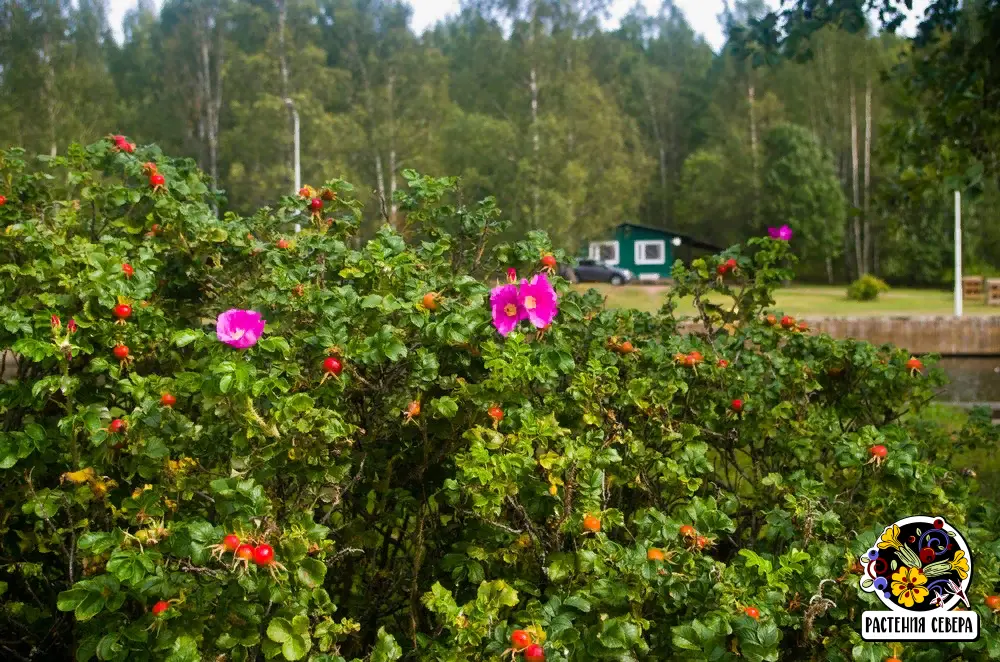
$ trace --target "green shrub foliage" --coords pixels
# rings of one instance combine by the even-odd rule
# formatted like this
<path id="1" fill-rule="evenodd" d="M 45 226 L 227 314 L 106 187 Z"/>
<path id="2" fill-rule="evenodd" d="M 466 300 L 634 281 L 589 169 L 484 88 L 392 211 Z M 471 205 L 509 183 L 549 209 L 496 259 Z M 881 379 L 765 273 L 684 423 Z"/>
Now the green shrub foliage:
<path id="1" fill-rule="evenodd" d="M 880 294 L 890 291 L 890 287 L 882 280 L 870 274 L 866 274 L 856 280 L 848 286 L 847 294 L 848 298 L 857 301 L 876 301 Z"/>
<path id="2" fill-rule="evenodd" d="M 998 581 L 997 507 L 976 497 L 976 481 L 951 469 L 951 453 L 997 442 L 988 418 L 973 417 L 963 430 L 944 430 L 913 418 L 942 381 L 937 372 L 910 372 L 903 351 L 811 333 L 765 317 L 773 288 L 791 276 L 788 243 L 764 238 L 674 270 L 676 296 L 695 296 L 701 332 L 693 336 L 668 301 L 658 314 L 604 310 L 598 293 L 575 293 L 558 277 L 559 315 L 542 334 L 526 326 L 503 339 L 492 327 L 488 293 L 509 266 L 528 278 L 550 247 L 540 234 L 508 246 L 490 240 L 506 226 L 492 200 L 464 202 L 456 181 L 408 174 L 396 230 L 386 226 L 367 242 L 357 236 L 361 211 L 345 181 L 329 181 L 317 194 L 324 207 L 314 215 L 307 199 L 290 196 L 248 218 L 214 214 L 215 196 L 191 161 L 169 159 L 152 146 L 123 152 L 110 140 L 35 160 L 11 149 L 0 160 L 0 347 L 8 348 L 0 394 L 0 655 L 4 659 L 197 660 L 498 660 L 510 647 L 512 630 L 525 628 L 550 660 L 881 660 L 890 648 L 859 640 L 860 613 L 876 604 L 858 589 L 853 563 L 891 520 L 920 512 L 944 515 L 966 533 L 976 565 L 972 601 L 985 623 L 979 642 L 907 646 L 907 660 L 976 659 L 1000 654 L 993 616 L 982 601 Z M 230 308 L 256 310 L 268 321 L 262 339 L 250 349 L 236 350 L 215 338 L 215 318 Z M 274 564 L 244 563 L 220 545 L 227 534 L 274 548 Z M 731 258 L 738 264 L 727 279 L 716 278 L 717 267 Z M 870 446 L 888 447 L 884 463 L 870 463 Z M 154 163 L 165 185 L 153 187 L 145 161 Z M 342 373 L 326 373 L 325 359 L 339 359 Z M 119 324 L 113 309 L 122 302 L 132 309 Z"/>

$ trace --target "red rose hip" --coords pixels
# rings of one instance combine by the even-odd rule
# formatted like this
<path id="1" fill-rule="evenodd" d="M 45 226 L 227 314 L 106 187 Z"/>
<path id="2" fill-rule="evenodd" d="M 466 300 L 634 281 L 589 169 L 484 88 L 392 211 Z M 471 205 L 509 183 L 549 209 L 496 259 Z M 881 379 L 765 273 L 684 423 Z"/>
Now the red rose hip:
<path id="1" fill-rule="evenodd" d="M 118 433 L 122 431 L 125 426 L 124 422 L 120 419 L 113 419 L 109 426 L 109 432 L 114 433 Z"/>
<path id="2" fill-rule="evenodd" d="M 744 609 L 744 611 L 748 617 L 757 620 L 760 616 L 760 612 L 758 608 L 753 606 L 749 606 Z"/>
<path id="3" fill-rule="evenodd" d="M 274 551 L 272 547 L 266 543 L 262 543 L 253 549 L 253 560 L 256 565 L 261 566 L 266 566 L 272 563 L 274 559 Z"/>
<path id="4" fill-rule="evenodd" d="M 238 536 L 234 534 L 229 534 L 224 537 L 222 544 L 227 551 L 234 552 L 240 547 L 240 540 Z"/>
<path id="5" fill-rule="evenodd" d="M 504 417 L 504 413 L 502 409 L 496 405 L 492 405 L 488 410 L 488 415 L 495 423 L 499 423 Z"/>
<path id="6" fill-rule="evenodd" d="M 319 212 L 323 207 L 323 200 L 320 198 L 312 198 L 309 204 L 310 210 L 314 212 Z"/>
<path id="7" fill-rule="evenodd" d="M 113 352 L 114 356 L 120 360 L 124 360 L 128 358 L 129 354 L 129 349 L 126 345 L 120 344 L 113 347 Z"/>
<path id="8" fill-rule="evenodd" d="M 532 642 L 531 636 L 527 631 L 520 629 L 512 631 L 511 638 L 512 647 L 516 650 L 522 650 L 528 647 Z"/>
<path id="9" fill-rule="evenodd" d="M 538 644 L 532 644 L 525 649 L 525 658 L 526 662 L 543 662 L 545 659 L 544 649 Z"/>
<path id="10" fill-rule="evenodd" d="M 544 267 L 548 269 L 554 269 L 557 265 L 557 261 L 554 256 L 550 254 L 546 254 L 541 258 L 541 262 Z"/>
<path id="11" fill-rule="evenodd" d="M 132 312 L 131 306 L 126 304 L 119 304 L 114 307 L 113 312 L 114 316 L 122 320 L 126 319 L 131 316 Z"/>
<path id="12" fill-rule="evenodd" d="M 342 364 L 340 360 L 332 356 L 326 358 L 323 363 L 324 371 L 335 376 L 339 376 L 342 371 Z"/>
<path id="13" fill-rule="evenodd" d="M 743 401 L 740 399 L 734 399 L 731 404 L 733 410 L 738 413 L 742 411 L 743 407 Z"/>
<path id="14" fill-rule="evenodd" d="M 154 616 L 159 616 L 168 610 L 170 605 L 167 601 L 162 600 L 155 603 L 151 610 Z"/>
<path id="15" fill-rule="evenodd" d="M 164 406 L 169 408 L 174 406 L 176 403 L 176 397 L 169 393 L 163 393 L 161 396 L 161 404 Z"/>
<path id="16" fill-rule="evenodd" d="M 134 269 L 129 263 L 124 263 L 121 267 L 122 271 L 127 278 L 131 278 L 134 274 Z"/>
<path id="17" fill-rule="evenodd" d="M 161 174 L 155 173 L 149 176 L 149 184 L 154 187 L 162 187 L 165 183 L 165 177 Z"/>
<path id="18" fill-rule="evenodd" d="M 888 452 L 887 448 L 883 445 L 880 444 L 870 447 L 869 452 L 873 457 L 883 458 L 887 457 Z"/>

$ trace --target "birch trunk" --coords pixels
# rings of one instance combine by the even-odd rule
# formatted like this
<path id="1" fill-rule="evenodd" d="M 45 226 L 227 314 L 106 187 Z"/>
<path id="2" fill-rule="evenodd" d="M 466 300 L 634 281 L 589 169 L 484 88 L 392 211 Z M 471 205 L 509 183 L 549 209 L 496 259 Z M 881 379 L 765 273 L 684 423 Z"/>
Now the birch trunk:
<path id="1" fill-rule="evenodd" d="M 219 119 L 222 103 L 222 89 L 221 78 L 223 63 L 223 31 L 218 24 L 219 16 L 207 10 L 205 14 L 196 18 L 197 31 L 200 60 L 197 72 L 197 82 L 198 90 L 196 97 L 200 98 L 201 111 L 199 121 L 199 132 L 204 141 L 207 152 L 208 170 L 214 186 L 218 181 L 218 151 Z M 216 38 L 214 53 L 214 68 L 211 39 L 214 30 Z"/>
<path id="2" fill-rule="evenodd" d="M 533 194 L 531 229 L 538 228 L 538 220 L 540 201 L 540 141 L 538 121 L 538 86 L 536 66 L 533 61 L 530 70 L 530 77 L 529 82 L 531 98 L 531 110 L 532 142 L 534 162 L 533 185 Z"/>
<path id="3" fill-rule="evenodd" d="M 865 132 L 864 155 L 864 172 L 863 217 L 864 224 L 863 235 L 863 256 L 866 272 L 871 270 L 873 265 L 872 258 L 873 247 L 872 226 L 870 215 L 871 160 L 872 136 L 872 118 L 871 114 L 872 86 L 870 78 L 866 80 L 865 101 Z"/>
<path id="4" fill-rule="evenodd" d="M 397 223 L 397 206 L 394 200 L 394 195 L 396 191 L 396 181 L 397 161 L 395 145 L 394 100 L 394 93 L 395 73 L 391 70 L 388 77 L 387 88 L 388 131 L 389 147 L 389 166 L 388 170 L 389 182 L 389 222 L 394 228 Z"/>
<path id="5" fill-rule="evenodd" d="M 289 98 L 288 88 L 289 76 L 286 53 L 285 30 L 287 19 L 287 5 L 286 0 L 277 0 L 278 12 L 279 63 L 281 82 L 281 96 L 283 100 Z M 294 143 L 286 152 L 286 165 L 291 178 L 289 188 L 294 187 Z M 289 122 L 293 123 L 294 119 L 289 112 Z"/>
<path id="6" fill-rule="evenodd" d="M 665 200 L 667 187 L 667 154 L 666 147 L 657 114 L 649 83 L 648 82 L 642 86 L 655 141 L 658 149 L 658 163 L 660 179 L 661 195 Z M 665 214 L 666 210 L 664 207 L 661 211 Z"/>
<path id="7" fill-rule="evenodd" d="M 57 155 L 56 128 L 55 74 L 55 66 L 53 59 L 50 33 L 47 31 L 43 37 L 43 56 L 46 62 L 45 89 L 46 108 L 48 117 L 48 126 L 50 146 L 50 155 L 54 157 Z"/>
<path id="8" fill-rule="evenodd" d="M 380 211 L 384 220 L 389 221 L 389 214 L 386 205 L 386 183 L 384 177 L 384 170 L 375 130 L 375 103 L 371 82 L 365 62 L 358 52 L 356 37 L 352 32 L 352 41 L 349 50 L 356 62 L 360 72 L 364 93 L 364 101 L 368 119 L 366 127 L 374 161 L 376 184 L 380 202 Z"/>
<path id="9" fill-rule="evenodd" d="M 376 147 L 374 151 L 374 157 L 376 173 L 377 187 L 379 194 L 381 208 L 381 212 L 386 221 L 391 222 L 386 205 L 386 189 L 381 155 Z"/>
<path id="10" fill-rule="evenodd" d="M 865 274 L 860 218 L 856 210 L 860 207 L 859 192 L 859 160 L 856 99 L 853 78 L 850 83 L 850 92 L 849 96 L 850 106 L 851 159 L 852 175 L 852 199 L 854 210 L 852 214 L 853 218 L 854 247 L 857 272 L 859 277 Z"/>
<path id="11" fill-rule="evenodd" d="M 752 164 L 755 174 L 757 170 L 757 159 L 758 143 L 755 110 L 755 88 L 752 82 L 748 86 L 749 115 L 750 125 L 750 136 Z"/>
<path id="12" fill-rule="evenodd" d="M 755 107 L 755 86 L 753 85 L 752 73 L 748 75 L 748 96 L 750 131 L 751 161 L 752 169 L 752 190 L 751 211 L 752 223 L 755 225 L 760 222 L 758 215 L 758 198 L 759 184 L 758 161 L 758 144 L 757 127 Z M 779 219 L 772 219 L 776 221 Z"/>

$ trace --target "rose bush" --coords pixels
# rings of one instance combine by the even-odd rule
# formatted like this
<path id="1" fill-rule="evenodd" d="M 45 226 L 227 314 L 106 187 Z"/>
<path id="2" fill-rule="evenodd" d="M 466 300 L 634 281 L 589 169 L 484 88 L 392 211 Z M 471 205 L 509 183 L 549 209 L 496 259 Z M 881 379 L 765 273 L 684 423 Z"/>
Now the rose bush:
<path id="1" fill-rule="evenodd" d="M 952 430 L 918 415 L 943 379 L 899 350 L 817 335 L 771 308 L 773 288 L 791 276 L 788 233 L 673 269 L 677 287 L 658 314 L 605 310 L 597 292 L 578 294 L 556 276 L 554 302 L 536 274 L 554 269 L 546 238 L 533 234 L 512 245 L 492 241 L 506 227 L 493 201 L 463 202 L 456 181 L 409 174 L 397 200 L 405 226 L 359 239 L 360 208 L 346 182 L 334 180 L 244 218 L 212 211 L 221 200 L 194 165 L 121 138 L 31 160 L 16 149 L 0 155 L 0 348 L 6 348 L 0 388 L 0 651 L 5 659 L 198 660 L 494 660 L 509 655 L 528 660 L 882 660 L 890 647 L 859 640 L 859 618 L 875 599 L 859 590 L 855 562 L 889 522 L 916 513 L 940 514 L 960 528 L 971 545 L 975 568 L 972 602 L 985 623 L 979 642 L 906 646 L 906 660 L 976 659 L 1000 655 L 991 602 L 998 576 L 1000 509 L 954 466 L 953 455 L 997 444 L 987 415 Z M 674 312 L 676 298 L 689 296 L 699 308 L 699 334 L 691 334 Z M 510 267 L 521 284 L 491 302 L 490 292 Z"/>

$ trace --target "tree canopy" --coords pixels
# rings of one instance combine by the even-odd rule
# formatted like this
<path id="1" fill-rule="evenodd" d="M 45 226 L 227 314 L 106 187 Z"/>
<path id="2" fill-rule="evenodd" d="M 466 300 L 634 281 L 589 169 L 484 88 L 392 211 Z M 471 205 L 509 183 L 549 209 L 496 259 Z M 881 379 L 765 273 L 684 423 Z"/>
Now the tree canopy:
<path id="1" fill-rule="evenodd" d="M 302 181 L 338 175 L 357 183 L 368 234 L 385 220 L 401 228 L 406 224 L 393 199 L 406 169 L 460 176 L 470 196 L 494 195 L 510 217 L 512 238 L 540 228 L 571 253 L 624 220 L 686 232 L 719 244 L 745 240 L 763 226 L 790 220 L 770 217 L 786 204 L 769 198 L 765 138 L 776 125 L 793 125 L 809 133 L 828 157 L 844 201 L 824 248 L 802 263 L 801 278 L 846 280 L 871 271 L 891 281 L 932 284 L 947 281 L 951 190 L 967 191 L 967 264 L 986 275 L 1000 267 L 1000 231 L 989 221 L 1000 203 L 997 181 L 1000 137 L 994 44 L 1000 41 L 999 0 L 933 1 L 914 39 L 896 37 L 906 0 L 795 1 L 773 12 L 760 0 L 730 1 L 720 18 L 728 40 L 716 53 L 671 0 L 651 14 L 638 4 L 614 27 L 601 27 L 606 2 L 472 0 L 458 13 L 419 36 L 409 27 L 411 8 L 401 0 L 166 0 L 159 10 L 145 0 L 127 15 L 120 41 L 108 26 L 106 0 L 58 2 L 0 0 L 0 143 L 61 155 L 70 143 L 116 133 L 194 158 L 223 193 L 222 208 L 244 213 L 294 188 L 291 106 L 300 116 Z"/>

